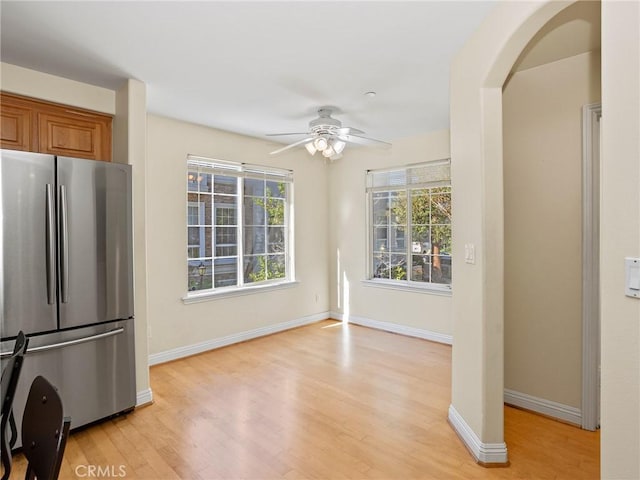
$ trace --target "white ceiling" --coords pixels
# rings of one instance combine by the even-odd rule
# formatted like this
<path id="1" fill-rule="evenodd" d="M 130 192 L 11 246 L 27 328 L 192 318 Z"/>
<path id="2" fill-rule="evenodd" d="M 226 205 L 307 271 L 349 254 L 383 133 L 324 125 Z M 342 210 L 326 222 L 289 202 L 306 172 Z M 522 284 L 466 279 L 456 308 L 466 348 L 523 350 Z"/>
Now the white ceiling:
<path id="1" fill-rule="evenodd" d="M 335 116 L 346 126 L 358 127 L 374 138 L 389 140 L 449 127 L 449 62 L 493 6 L 496 1 L 381 1 L 199 2 L 38 2 L 1 0 L 1 60 L 8 63 L 112 89 L 118 88 L 127 77 L 146 82 L 149 112 L 262 138 L 267 132 L 304 132 L 319 106 L 333 105 L 342 111 Z M 363 94 L 370 90 L 378 93 L 373 99 Z"/>

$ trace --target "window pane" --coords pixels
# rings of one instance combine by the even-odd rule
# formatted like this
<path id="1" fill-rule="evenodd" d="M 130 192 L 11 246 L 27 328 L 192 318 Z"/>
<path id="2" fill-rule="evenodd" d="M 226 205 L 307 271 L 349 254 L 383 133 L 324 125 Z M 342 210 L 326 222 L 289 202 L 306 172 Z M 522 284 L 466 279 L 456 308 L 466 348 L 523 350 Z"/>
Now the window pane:
<path id="1" fill-rule="evenodd" d="M 245 213 L 244 222 L 245 225 L 265 225 L 265 215 L 264 202 L 262 198 L 245 197 L 244 200 L 244 215 Z"/>
<path id="2" fill-rule="evenodd" d="M 259 256 L 244 256 L 244 283 L 251 283 L 259 281 L 262 281 L 266 279 L 266 256 L 261 255 Z"/>
<path id="3" fill-rule="evenodd" d="M 284 225 L 284 208 L 285 204 L 283 199 L 268 198 L 266 204 L 267 220 L 269 225 Z"/>
<path id="4" fill-rule="evenodd" d="M 244 194 L 248 196 L 256 196 L 263 197 L 265 193 L 265 184 L 264 180 L 250 179 L 244 179 Z"/>
<path id="5" fill-rule="evenodd" d="M 190 192 L 197 192 L 198 190 L 198 175 L 197 171 L 193 170 L 189 170 L 187 173 L 187 191 Z"/>
<path id="6" fill-rule="evenodd" d="M 431 260 L 432 264 L 431 275 L 431 281 L 435 283 L 451 284 L 451 227 L 448 225 L 433 225 L 431 234 L 432 238 L 432 243 Z"/>
<path id="7" fill-rule="evenodd" d="M 237 194 L 237 177 L 232 177 L 220 175 L 214 175 L 214 193 L 231 194 Z"/>
<path id="8" fill-rule="evenodd" d="M 432 225 L 431 232 L 432 254 L 440 253 L 444 253 L 451 254 L 451 226 L 447 225 Z"/>
<path id="9" fill-rule="evenodd" d="M 237 254 L 237 227 L 216 227 L 215 230 L 216 234 L 215 239 L 216 244 L 215 253 L 216 257 L 233 255 Z"/>
<path id="10" fill-rule="evenodd" d="M 238 198 L 230 195 L 214 195 L 213 199 L 214 203 L 214 207 L 216 210 L 216 218 L 218 215 L 218 209 L 221 208 L 231 209 L 235 210 L 238 202 Z"/>
<path id="11" fill-rule="evenodd" d="M 388 228 L 386 227 L 374 227 L 374 237 L 373 241 L 374 241 L 373 247 L 375 252 L 379 252 L 388 251 L 389 247 L 387 239 Z"/>
<path id="12" fill-rule="evenodd" d="M 212 233 L 210 227 L 188 227 L 188 252 L 193 252 L 188 256 L 191 258 L 208 257 L 212 257 Z"/>
<path id="13" fill-rule="evenodd" d="M 249 227 L 245 227 L 244 232 L 244 250 L 245 255 L 256 254 L 260 254 L 265 253 L 265 228 L 260 226 L 261 227 L 255 227 L 251 226 Z"/>
<path id="14" fill-rule="evenodd" d="M 238 193 L 238 179 L 235 177 L 229 177 L 222 175 L 214 175 L 213 180 L 213 192 L 226 195 L 234 195 Z"/>
<path id="15" fill-rule="evenodd" d="M 391 254 L 390 259 L 390 278 L 393 280 L 407 280 L 407 274 L 406 255 Z"/>
<path id="16" fill-rule="evenodd" d="M 188 245 L 191 246 L 199 246 L 201 243 L 201 232 L 203 232 L 203 227 L 188 227 Z"/>
<path id="17" fill-rule="evenodd" d="M 391 252 L 406 252 L 405 233 L 405 226 L 393 226 L 389 228 L 389 247 Z"/>
<path id="18" fill-rule="evenodd" d="M 373 225 L 388 225 L 388 214 L 389 202 L 386 192 L 385 194 L 381 194 L 375 193 L 373 200 Z"/>
<path id="19" fill-rule="evenodd" d="M 267 196 L 278 198 L 285 198 L 286 188 L 286 184 L 281 182 L 267 181 L 266 186 Z"/>
<path id="20" fill-rule="evenodd" d="M 219 226 L 228 225 L 237 225 L 236 214 L 236 209 L 233 207 L 216 207 L 216 215 L 215 224 Z"/>
<path id="21" fill-rule="evenodd" d="M 389 278 L 389 274 L 390 272 L 388 263 L 389 261 L 389 254 L 385 253 L 382 253 L 373 255 L 373 278 Z"/>
<path id="22" fill-rule="evenodd" d="M 428 255 L 412 255 L 412 259 L 411 280 L 419 282 L 430 282 L 431 257 Z"/>
<path id="23" fill-rule="evenodd" d="M 431 273 L 431 282 L 436 283 L 447 284 L 451 284 L 451 256 L 447 254 L 433 254 L 431 260 L 432 264 Z"/>
<path id="24" fill-rule="evenodd" d="M 285 238 L 284 227 L 268 227 L 268 253 L 284 253 L 285 249 Z"/>
<path id="25" fill-rule="evenodd" d="M 214 278 L 215 282 L 213 286 L 218 287 L 234 286 L 237 285 L 237 257 L 230 257 L 232 258 L 216 259 L 214 262 Z"/>
<path id="26" fill-rule="evenodd" d="M 437 193 L 443 189 L 433 189 L 433 192 L 430 198 L 431 206 L 431 224 L 451 224 L 451 194 L 447 192 L 445 193 Z"/>
<path id="27" fill-rule="evenodd" d="M 269 255 L 267 261 L 267 279 L 277 279 L 286 277 L 285 262 L 285 255 Z"/>
<path id="28" fill-rule="evenodd" d="M 427 193 L 423 194 L 423 192 L 428 192 L 428 190 L 416 190 L 412 192 L 412 225 L 429 225 L 430 201 L 430 197 Z"/>
<path id="29" fill-rule="evenodd" d="M 392 224 L 407 225 L 407 209 L 406 192 L 391 192 L 390 203 L 390 223 Z"/>
<path id="30" fill-rule="evenodd" d="M 431 249 L 430 236 L 430 230 L 428 226 L 421 225 L 417 226 L 413 226 L 412 231 L 412 253 L 416 253 L 429 254 Z"/>
<path id="31" fill-rule="evenodd" d="M 196 202 L 196 205 L 188 205 L 187 210 L 187 225 L 200 225 L 200 206 Z"/>
<path id="32" fill-rule="evenodd" d="M 195 203 L 199 201 L 199 196 L 197 193 L 193 192 L 188 192 L 187 195 L 187 200 L 188 204 L 191 203 Z"/>
<path id="33" fill-rule="evenodd" d="M 208 174 L 200 172 L 198 175 L 197 179 L 199 186 L 199 191 L 202 192 L 211 192 L 211 186 L 212 188 L 211 181 L 211 174 Z"/>
<path id="34" fill-rule="evenodd" d="M 211 260 L 192 260 L 188 262 L 188 291 L 194 291 L 203 290 L 212 288 L 212 275 Z"/>

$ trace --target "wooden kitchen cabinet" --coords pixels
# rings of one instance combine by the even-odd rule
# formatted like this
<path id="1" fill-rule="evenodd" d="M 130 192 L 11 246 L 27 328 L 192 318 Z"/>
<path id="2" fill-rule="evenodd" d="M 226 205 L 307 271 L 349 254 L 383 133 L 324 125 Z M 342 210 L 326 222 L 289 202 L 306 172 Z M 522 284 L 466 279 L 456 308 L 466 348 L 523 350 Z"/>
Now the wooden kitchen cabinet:
<path id="1" fill-rule="evenodd" d="M 1 118 L 0 133 L 2 148 L 17 150 L 29 151 L 33 149 L 32 122 L 33 111 L 27 107 L 5 104 L 3 97 L 1 108 Z"/>
<path id="2" fill-rule="evenodd" d="M 111 161 L 112 151 L 112 116 L 74 107 L 42 101 L 2 92 L 0 98 L 1 131 L 0 135 L 2 148 L 22 150 L 96 160 Z"/>

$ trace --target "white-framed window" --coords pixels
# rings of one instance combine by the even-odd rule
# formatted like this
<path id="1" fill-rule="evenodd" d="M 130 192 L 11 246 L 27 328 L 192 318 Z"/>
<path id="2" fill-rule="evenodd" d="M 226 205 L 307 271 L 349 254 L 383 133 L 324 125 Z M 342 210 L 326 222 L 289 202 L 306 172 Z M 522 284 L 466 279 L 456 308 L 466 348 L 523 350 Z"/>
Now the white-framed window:
<path id="1" fill-rule="evenodd" d="M 187 160 L 187 281 L 188 297 L 213 292 L 235 290 L 250 286 L 274 284 L 293 281 L 292 195 L 293 183 L 293 173 L 288 170 L 208 159 L 190 155 Z"/>
<path id="2" fill-rule="evenodd" d="M 367 274 L 368 280 L 400 287 L 404 286 L 446 291 L 451 289 L 451 196 L 450 159 L 445 159 L 399 168 L 368 171 L 366 185 L 368 212 L 368 262 Z"/>

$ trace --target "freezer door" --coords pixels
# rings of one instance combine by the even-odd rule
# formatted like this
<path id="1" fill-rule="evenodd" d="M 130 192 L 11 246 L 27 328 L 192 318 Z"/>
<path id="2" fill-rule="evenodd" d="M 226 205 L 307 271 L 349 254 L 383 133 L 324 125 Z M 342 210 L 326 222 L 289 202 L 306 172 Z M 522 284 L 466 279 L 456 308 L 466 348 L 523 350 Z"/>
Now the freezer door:
<path id="1" fill-rule="evenodd" d="M 71 428 L 76 428 L 134 407 L 136 399 L 134 345 L 134 320 L 112 322 L 95 326 L 30 337 L 14 401 L 14 412 L 17 426 L 21 425 L 24 408 L 30 386 L 36 376 L 42 375 L 58 389 L 62 400 L 65 416 L 71 416 Z M 2 367 L 13 348 L 13 340 L 1 343 L 1 362 Z"/>
<path id="2" fill-rule="evenodd" d="M 0 161 L 0 200 L 1 204 L 0 243 L 1 256 L 0 271 L 0 332 L 3 339 L 15 337 L 21 328 L 27 334 L 57 329 L 56 304 L 56 272 L 55 197 L 54 156 L 7 150 L 2 150 Z"/>
<path id="3" fill-rule="evenodd" d="M 131 317 L 133 313 L 131 166 L 104 162 L 57 157 L 58 185 L 59 271 L 60 329 Z"/>

